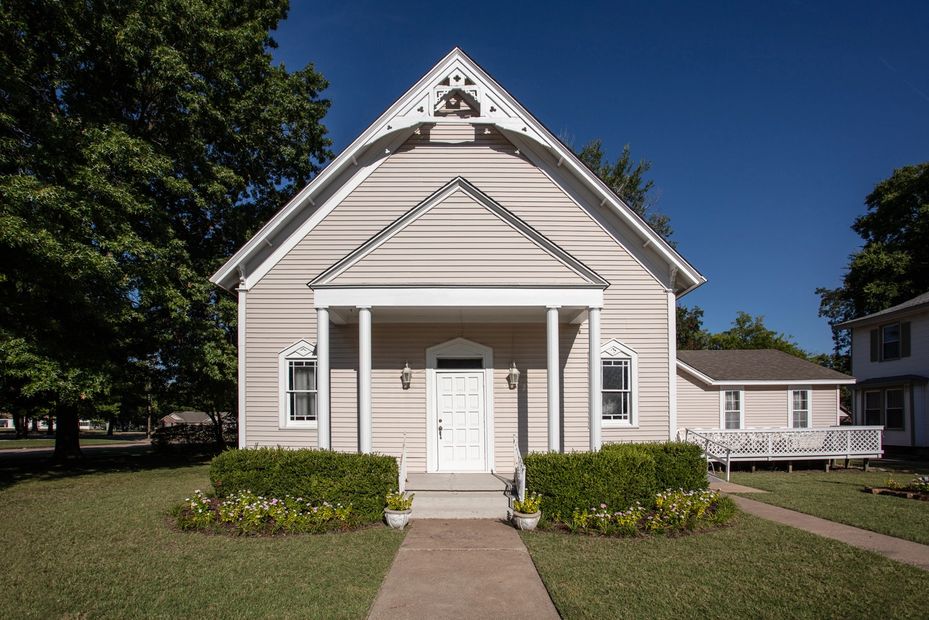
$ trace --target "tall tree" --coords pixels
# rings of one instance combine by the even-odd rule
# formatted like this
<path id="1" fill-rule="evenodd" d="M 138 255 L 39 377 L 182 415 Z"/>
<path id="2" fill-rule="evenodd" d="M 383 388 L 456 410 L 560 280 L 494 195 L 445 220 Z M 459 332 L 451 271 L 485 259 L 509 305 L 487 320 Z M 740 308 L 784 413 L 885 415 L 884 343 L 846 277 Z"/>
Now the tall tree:
<path id="1" fill-rule="evenodd" d="M 702 308 L 698 306 L 689 307 L 683 306 L 676 306 L 676 337 L 678 350 L 697 350 L 709 348 L 710 334 L 703 328 L 703 318 L 704 312 Z"/>
<path id="2" fill-rule="evenodd" d="M 651 167 L 651 162 L 644 160 L 633 162 L 629 145 L 625 145 L 621 155 L 612 163 L 604 155 L 601 139 L 594 139 L 578 151 L 578 157 L 615 193 L 659 234 L 666 240 L 670 239 L 672 232 L 669 217 L 653 210 L 654 200 L 650 193 L 654 186 L 654 182 L 644 177 Z"/>
<path id="3" fill-rule="evenodd" d="M 847 270 L 840 287 L 834 289 L 820 288 L 816 291 L 821 297 L 820 316 L 827 318 L 833 329 L 836 355 L 847 355 L 849 344 L 847 331 L 835 329 L 838 323 L 881 310 L 929 291 L 929 186 L 929 162 L 898 168 L 889 178 L 881 181 L 865 199 L 866 213 L 856 218 L 851 228 L 864 240 L 863 248 L 851 255 Z"/>
<path id="4" fill-rule="evenodd" d="M 299 187 L 307 182 L 330 155 L 322 121 L 330 103 L 318 96 L 327 84 L 311 65 L 293 72 L 272 62 L 270 32 L 287 13 L 286 0 L 10 0 L 0 5 L 0 299 L 0 381 L 53 404 L 57 419 L 56 458 L 78 457 L 78 417 L 112 401 L 115 383 L 127 364 L 145 363 L 157 367 L 165 385 L 201 380 L 185 373 L 207 366 L 208 390 L 228 407 L 234 388 L 235 301 L 214 291 L 205 278 Z"/>
<path id="5" fill-rule="evenodd" d="M 739 311 L 730 329 L 710 335 L 707 349 L 777 349 L 796 356 L 808 359 L 809 355 L 788 335 L 771 330 L 765 326 L 763 316 L 753 316 L 743 311 Z"/>

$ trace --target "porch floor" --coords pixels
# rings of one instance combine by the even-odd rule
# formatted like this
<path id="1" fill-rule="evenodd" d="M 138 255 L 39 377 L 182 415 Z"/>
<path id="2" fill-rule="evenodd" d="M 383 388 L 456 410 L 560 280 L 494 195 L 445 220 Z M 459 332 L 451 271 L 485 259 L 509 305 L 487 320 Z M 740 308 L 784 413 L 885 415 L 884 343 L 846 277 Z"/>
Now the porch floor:
<path id="1" fill-rule="evenodd" d="M 513 481 L 497 474 L 485 473 L 408 473 L 407 478 L 406 489 L 411 492 L 422 491 L 471 492 L 506 492 L 511 486 Z"/>

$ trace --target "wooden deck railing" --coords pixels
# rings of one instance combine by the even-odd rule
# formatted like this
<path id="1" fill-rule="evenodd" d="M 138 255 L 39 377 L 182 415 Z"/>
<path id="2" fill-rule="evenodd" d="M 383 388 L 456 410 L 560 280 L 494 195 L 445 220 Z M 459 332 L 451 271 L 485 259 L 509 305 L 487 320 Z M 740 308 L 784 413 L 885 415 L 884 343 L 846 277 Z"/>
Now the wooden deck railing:
<path id="1" fill-rule="evenodd" d="M 790 460 L 806 460 L 840 458 L 878 458 L 882 456 L 882 426 L 837 426 L 801 429 L 787 428 L 766 428 L 733 430 L 686 428 L 685 440 L 702 445 L 706 439 L 728 448 L 731 461 Z"/>

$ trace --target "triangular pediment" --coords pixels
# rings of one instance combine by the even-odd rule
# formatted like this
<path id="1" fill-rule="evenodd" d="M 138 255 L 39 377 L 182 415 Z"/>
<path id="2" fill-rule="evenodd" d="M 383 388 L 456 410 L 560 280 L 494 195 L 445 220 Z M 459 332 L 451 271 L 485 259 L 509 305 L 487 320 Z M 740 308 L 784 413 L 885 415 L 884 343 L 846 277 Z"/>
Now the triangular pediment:
<path id="1" fill-rule="evenodd" d="M 311 287 L 364 286 L 546 286 L 604 288 L 609 284 L 594 272 L 461 177 L 450 182 L 323 273 L 311 283 Z"/>

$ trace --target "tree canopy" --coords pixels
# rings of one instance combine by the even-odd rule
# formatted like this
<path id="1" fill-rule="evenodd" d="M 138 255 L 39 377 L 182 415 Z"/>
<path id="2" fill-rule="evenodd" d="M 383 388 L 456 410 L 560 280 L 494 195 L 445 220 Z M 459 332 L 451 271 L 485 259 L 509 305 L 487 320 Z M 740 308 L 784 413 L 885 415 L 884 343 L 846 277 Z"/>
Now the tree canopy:
<path id="1" fill-rule="evenodd" d="M 330 104 L 319 96 L 328 84 L 312 65 L 293 72 L 273 62 L 271 30 L 287 15 L 286 0 L 128 0 L 124 2 L 11 0 L 0 5 L 0 298 L 0 395 L 6 407 L 19 407 L 26 398 L 51 403 L 58 420 L 57 458 L 77 455 L 77 416 L 111 404 L 115 398 L 141 389 L 138 377 L 154 378 L 161 389 L 184 399 L 196 394 L 206 410 L 231 409 L 235 401 L 235 301 L 209 284 L 208 275 L 331 157 L 322 119 Z"/>
<path id="2" fill-rule="evenodd" d="M 668 241 L 673 233 L 669 217 L 654 210 L 654 198 L 650 193 L 654 187 L 654 182 L 645 178 L 646 173 L 651 169 L 651 162 L 644 160 L 633 162 L 629 145 L 625 145 L 621 155 L 613 162 L 609 161 L 603 151 L 601 139 L 595 139 L 588 143 L 578 152 L 578 156 L 602 181 L 659 234 Z"/>
<path id="3" fill-rule="evenodd" d="M 849 343 L 847 332 L 834 328 L 838 323 L 881 310 L 929 291 L 929 162 L 898 168 L 889 178 L 879 182 L 865 200 L 866 213 L 855 218 L 852 228 L 864 241 L 862 248 L 851 255 L 841 286 L 833 289 L 820 288 L 816 291 L 821 297 L 820 316 L 827 318 L 833 329 L 836 354 L 847 355 Z"/>

